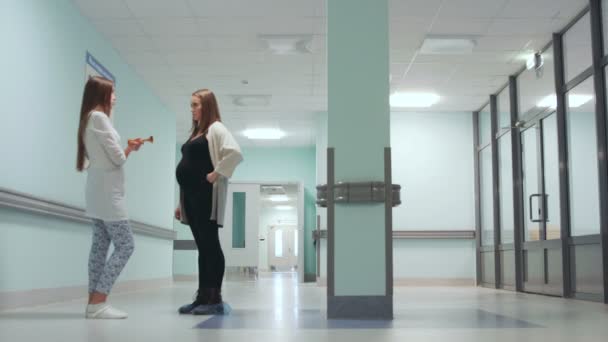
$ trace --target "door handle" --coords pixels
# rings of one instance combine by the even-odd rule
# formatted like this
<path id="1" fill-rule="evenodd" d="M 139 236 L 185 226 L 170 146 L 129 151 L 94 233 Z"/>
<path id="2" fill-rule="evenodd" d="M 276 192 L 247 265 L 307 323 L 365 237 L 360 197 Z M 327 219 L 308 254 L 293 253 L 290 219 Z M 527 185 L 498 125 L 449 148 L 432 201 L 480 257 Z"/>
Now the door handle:
<path id="1" fill-rule="evenodd" d="M 542 222 L 542 219 L 534 219 L 533 211 L 532 206 L 533 208 L 533 198 L 538 197 L 539 199 L 543 195 L 539 194 L 533 194 L 529 196 L 529 211 L 530 221 L 535 223 Z"/>

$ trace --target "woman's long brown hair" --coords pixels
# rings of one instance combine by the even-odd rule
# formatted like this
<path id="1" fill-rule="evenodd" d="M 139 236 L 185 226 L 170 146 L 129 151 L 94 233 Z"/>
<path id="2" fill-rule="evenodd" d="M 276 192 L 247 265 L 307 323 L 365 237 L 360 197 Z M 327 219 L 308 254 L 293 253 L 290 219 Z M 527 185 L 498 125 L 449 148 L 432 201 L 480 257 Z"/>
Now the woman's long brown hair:
<path id="1" fill-rule="evenodd" d="M 83 171 L 86 157 L 86 153 L 84 141 L 84 137 L 89 118 L 89 113 L 97 107 L 101 107 L 106 115 L 110 116 L 111 112 L 111 99 L 114 87 L 113 82 L 105 78 L 97 76 L 94 76 L 89 78 L 85 86 L 83 96 L 80 114 L 80 120 L 77 138 L 77 160 L 76 167 L 78 171 Z"/>
<path id="2" fill-rule="evenodd" d="M 201 89 L 196 91 L 191 95 L 198 97 L 201 103 L 201 120 L 197 122 L 193 120 L 191 134 L 190 138 L 192 138 L 200 133 L 206 134 L 209 128 L 213 123 L 217 121 L 221 121 L 221 115 L 220 117 L 219 107 L 215 96 L 213 92 L 207 89 Z"/>

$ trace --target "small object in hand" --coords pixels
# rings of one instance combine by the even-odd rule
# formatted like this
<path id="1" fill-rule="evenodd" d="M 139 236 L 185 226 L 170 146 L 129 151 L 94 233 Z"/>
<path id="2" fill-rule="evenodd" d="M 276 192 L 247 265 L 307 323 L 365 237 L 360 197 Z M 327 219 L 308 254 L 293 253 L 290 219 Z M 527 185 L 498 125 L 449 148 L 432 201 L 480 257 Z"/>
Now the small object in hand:
<path id="1" fill-rule="evenodd" d="M 140 143 L 142 144 L 147 141 L 153 144 L 154 140 L 153 136 L 148 137 L 150 138 L 142 139 L 143 138 L 129 139 L 128 142 L 129 144 L 136 143 Z"/>

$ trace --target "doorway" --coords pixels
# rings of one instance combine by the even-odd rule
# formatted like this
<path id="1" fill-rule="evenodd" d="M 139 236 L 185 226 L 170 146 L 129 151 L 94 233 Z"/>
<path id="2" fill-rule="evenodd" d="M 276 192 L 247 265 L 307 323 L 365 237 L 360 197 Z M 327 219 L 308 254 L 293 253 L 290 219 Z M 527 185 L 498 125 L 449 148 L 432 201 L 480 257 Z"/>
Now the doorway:
<path id="1" fill-rule="evenodd" d="M 562 296 L 563 290 L 562 249 L 560 215 L 559 180 L 558 130 L 556 113 L 552 110 L 529 117 L 523 118 L 521 135 L 522 153 L 523 193 L 524 215 L 522 252 L 523 256 L 523 288 L 525 292 Z"/>
<path id="2" fill-rule="evenodd" d="M 259 224 L 260 229 L 259 234 L 260 245 L 259 256 L 259 267 L 261 271 L 276 272 L 295 272 L 302 273 L 300 265 L 302 258 L 300 257 L 303 244 L 303 204 L 300 184 L 287 183 L 283 184 L 261 185 L 261 200 Z"/>

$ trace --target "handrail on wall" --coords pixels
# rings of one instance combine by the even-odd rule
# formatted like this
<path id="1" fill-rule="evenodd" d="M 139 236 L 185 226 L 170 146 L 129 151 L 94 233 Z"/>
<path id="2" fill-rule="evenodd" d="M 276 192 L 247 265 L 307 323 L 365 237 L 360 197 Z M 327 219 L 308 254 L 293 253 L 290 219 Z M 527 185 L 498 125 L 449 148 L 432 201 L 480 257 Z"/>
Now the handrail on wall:
<path id="1" fill-rule="evenodd" d="M 35 214 L 49 216 L 73 221 L 81 223 L 90 223 L 91 219 L 86 216 L 84 209 L 62 203 L 41 198 L 0 187 L 0 207 L 16 209 Z M 130 221 L 133 232 L 162 239 L 173 240 L 177 239 L 177 233 L 173 230 L 150 225 L 142 222 L 132 220 Z"/>
<path id="2" fill-rule="evenodd" d="M 392 239 L 456 239 L 475 240 L 475 230 L 393 230 L 392 235 Z M 314 241 L 327 238 L 327 230 L 316 230 L 312 232 Z"/>

